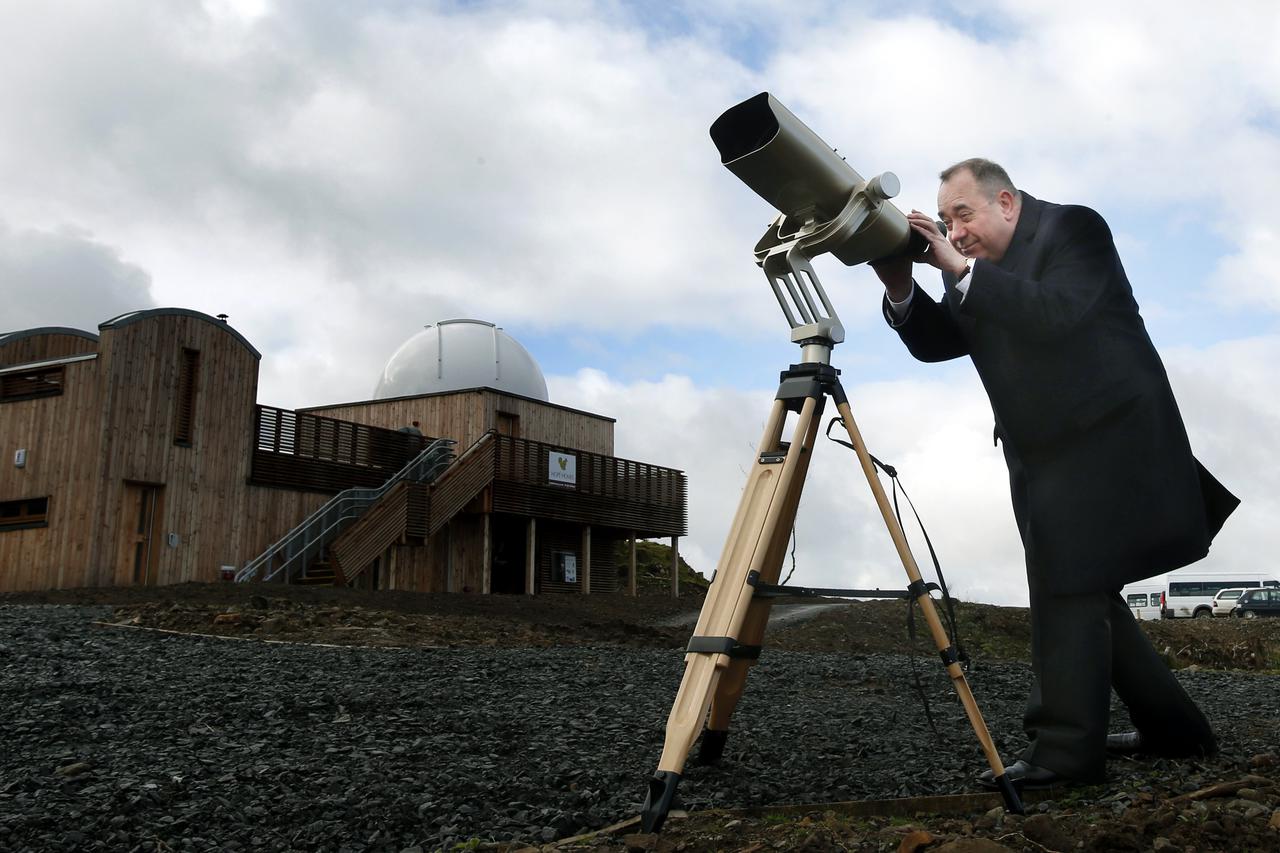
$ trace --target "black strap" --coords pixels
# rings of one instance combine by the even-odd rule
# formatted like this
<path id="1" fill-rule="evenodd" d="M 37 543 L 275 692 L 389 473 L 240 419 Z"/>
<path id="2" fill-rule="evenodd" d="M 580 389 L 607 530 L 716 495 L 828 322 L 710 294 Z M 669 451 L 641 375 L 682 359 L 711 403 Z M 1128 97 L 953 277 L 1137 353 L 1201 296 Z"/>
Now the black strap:
<path id="1" fill-rule="evenodd" d="M 882 462 L 868 452 L 868 456 L 876 467 L 890 477 L 895 517 L 902 528 L 902 519 L 897 495 L 899 490 L 907 501 L 926 543 L 940 585 L 929 584 L 930 589 L 940 589 L 945 610 L 944 615 L 948 635 L 957 651 L 958 658 L 966 668 L 969 658 L 957 634 L 957 622 L 952 599 L 934 547 L 918 512 L 898 477 L 897 469 Z M 856 450 L 850 442 L 832 436 L 831 431 L 835 424 L 844 422 L 837 416 L 829 421 L 826 432 L 827 438 L 850 449 Z"/>
<path id="2" fill-rule="evenodd" d="M 908 587 L 913 596 L 908 599 L 907 624 L 909 641 L 916 646 L 915 613 L 919 595 L 926 591 L 939 590 L 942 595 L 944 628 L 952 644 L 940 653 L 945 666 L 958 662 L 967 671 L 970 658 L 959 638 L 953 600 L 950 595 L 935 549 L 917 510 L 899 479 L 897 469 L 884 463 L 868 452 L 868 456 L 876 467 L 891 479 L 894 514 L 900 528 L 903 524 L 897 495 L 900 489 L 913 514 L 926 543 L 939 583 L 914 582 Z M 930 703 L 921 683 L 914 655 L 908 655 L 912 676 L 913 687 L 920 700 L 929 726 L 935 737 L 942 739 L 933 716 Z M 852 443 L 831 435 L 832 428 L 838 423 L 843 424 L 842 418 L 837 416 L 829 420 L 826 432 L 827 438 L 852 450 L 856 450 Z"/>

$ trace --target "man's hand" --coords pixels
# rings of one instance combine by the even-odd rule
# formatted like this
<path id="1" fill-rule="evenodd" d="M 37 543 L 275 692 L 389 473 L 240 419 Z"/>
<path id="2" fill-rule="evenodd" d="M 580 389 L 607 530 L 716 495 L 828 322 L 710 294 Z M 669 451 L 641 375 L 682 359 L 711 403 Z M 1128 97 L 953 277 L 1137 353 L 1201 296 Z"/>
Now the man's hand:
<path id="1" fill-rule="evenodd" d="M 905 256 L 899 256 L 873 262 L 869 264 L 879 277 L 884 285 L 889 299 L 894 302 L 902 302 L 911 294 L 913 285 L 912 278 L 912 259 Z"/>
<path id="2" fill-rule="evenodd" d="M 942 233 L 933 219 L 928 215 L 914 209 L 906 216 L 910 227 L 925 238 L 929 245 L 927 251 L 920 256 L 919 260 L 958 277 L 964 270 L 969 262 L 950 242 Z"/>

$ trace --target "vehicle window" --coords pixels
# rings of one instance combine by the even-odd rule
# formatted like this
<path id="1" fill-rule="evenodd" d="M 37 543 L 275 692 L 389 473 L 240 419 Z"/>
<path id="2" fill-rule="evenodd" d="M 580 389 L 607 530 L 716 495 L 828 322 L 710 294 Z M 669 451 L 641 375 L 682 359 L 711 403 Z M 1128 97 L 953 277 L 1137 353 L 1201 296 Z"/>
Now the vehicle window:
<path id="1" fill-rule="evenodd" d="M 1147 606 L 1147 594 L 1130 594 L 1128 597 L 1128 605 L 1131 607 L 1143 607 Z"/>

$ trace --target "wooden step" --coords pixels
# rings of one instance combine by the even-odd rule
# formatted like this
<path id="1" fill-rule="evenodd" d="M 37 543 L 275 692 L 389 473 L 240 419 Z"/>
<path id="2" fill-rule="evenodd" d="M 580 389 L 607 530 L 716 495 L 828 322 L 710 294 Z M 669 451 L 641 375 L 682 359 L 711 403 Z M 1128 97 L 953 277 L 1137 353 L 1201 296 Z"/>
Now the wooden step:
<path id="1" fill-rule="evenodd" d="M 335 586 L 336 576 L 333 567 L 325 562 L 318 562 L 305 569 L 302 575 L 297 578 L 294 582 L 299 585 L 326 586 Z"/>

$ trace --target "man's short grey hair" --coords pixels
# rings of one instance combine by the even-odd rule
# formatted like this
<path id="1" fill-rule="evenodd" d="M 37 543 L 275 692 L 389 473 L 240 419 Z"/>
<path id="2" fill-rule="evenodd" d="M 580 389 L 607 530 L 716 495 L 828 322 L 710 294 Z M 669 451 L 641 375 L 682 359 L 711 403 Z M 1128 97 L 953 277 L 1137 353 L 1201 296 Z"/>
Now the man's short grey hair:
<path id="1" fill-rule="evenodd" d="M 994 199 L 1000 191 L 1007 190 L 1016 196 L 1018 192 L 1005 169 L 993 161 L 983 158 L 969 158 L 946 168 L 939 175 L 941 181 L 946 182 L 959 172 L 968 171 L 986 194 L 988 199 Z"/>

